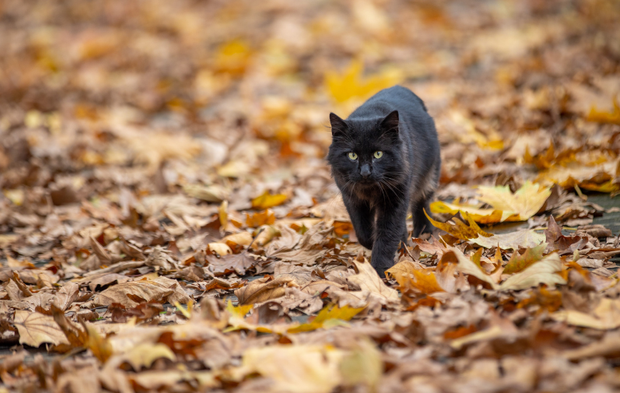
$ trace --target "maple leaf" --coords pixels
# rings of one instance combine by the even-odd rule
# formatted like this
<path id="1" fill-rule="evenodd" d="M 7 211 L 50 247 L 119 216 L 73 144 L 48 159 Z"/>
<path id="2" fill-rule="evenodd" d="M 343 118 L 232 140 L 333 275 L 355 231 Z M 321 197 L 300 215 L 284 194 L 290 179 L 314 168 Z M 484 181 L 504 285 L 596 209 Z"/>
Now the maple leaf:
<path id="1" fill-rule="evenodd" d="M 322 328 L 328 328 L 341 325 L 344 321 L 348 321 L 364 309 L 365 308 L 353 308 L 345 305 L 345 306 L 341 308 L 337 305 L 326 305 L 311 322 L 302 324 L 287 330 L 288 333 L 298 333 L 316 330 Z"/>
<path id="2" fill-rule="evenodd" d="M 345 102 L 352 98 L 365 98 L 380 90 L 391 86 L 398 82 L 400 78 L 399 73 L 387 71 L 377 75 L 371 76 L 366 78 L 362 78 L 363 68 L 363 64 L 361 60 L 355 60 L 350 63 L 348 68 L 341 74 L 331 71 L 327 72 L 325 76 L 325 81 L 328 90 L 336 102 Z"/>
<path id="3" fill-rule="evenodd" d="M 515 251 L 507 265 L 505 267 L 503 273 L 508 274 L 516 273 L 521 271 L 525 269 L 529 266 L 543 258 L 543 253 L 547 245 L 545 243 L 533 248 L 527 248 L 522 255 Z"/>
<path id="4" fill-rule="evenodd" d="M 558 255 L 554 253 L 549 255 L 538 261 L 531 264 L 523 270 L 518 273 L 514 274 L 501 283 L 499 290 L 515 290 L 524 289 L 536 286 L 540 284 L 544 284 L 551 286 L 558 284 L 566 284 L 566 280 L 562 276 L 558 274 L 562 269 L 562 264 Z"/>
<path id="5" fill-rule="evenodd" d="M 434 213 L 448 213 L 455 214 L 460 211 L 461 212 L 469 213 L 473 219 L 477 222 L 488 224 L 510 221 L 525 221 L 537 213 L 543 206 L 551 193 L 550 189 L 534 183 L 526 181 L 521 188 L 513 194 L 508 186 L 487 187 L 481 186 L 478 188 L 479 200 L 492 206 L 489 208 L 481 208 L 477 206 L 458 204 L 450 204 L 438 201 L 431 204 L 431 211 Z"/>
<path id="6" fill-rule="evenodd" d="M 14 324 L 19 332 L 19 343 L 37 347 L 43 343 L 50 343 L 55 345 L 64 344 L 68 345 L 69 343 L 63 332 L 56 323 L 52 317 L 39 313 L 19 310 L 15 312 Z"/>
<path id="7" fill-rule="evenodd" d="M 493 277 L 487 274 L 478 263 L 476 263 L 466 256 L 458 249 L 454 247 L 449 247 L 449 250 L 442 257 L 442 261 L 452 261 L 456 262 L 456 270 L 465 274 L 471 275 L 489 284 L 494 289 L 499 288 Z"/>
<path id="8" fill-rule="evenodd" d="M 447 223 L 442 223 L 435 220 L 425 211 L 425 214 L 432 224 L 436 227 L 443 230 L 456 237 L 463 240 L 473 239 L 471 238 L 489 237 L 494 236 L 486 232 L 479 227 L 471 214 L 465 212 L 461 212 L 462 216 L 466 219 L 469 225 L 467 225 L 462 221 L 456 217 L 451 218 L 455 225 Z M 440 210 L 433 210 L 433 205 L 431 205 L 431 210 L 436 213 L 440 213 L 441 208 L 437 208 Z M 438 207 L 443 205 L 434 205 Z"/>
<path id="9" fill-rule="evenodd" d="M 223 255 L 218 258 L 212 255 L 208 255 L 206 258 L 210 270 L 217 276 L 227 275 L 234 272 L 239 275 L 245 275 L 247 269 L 253 266 L 255 262 L 255 260 L 247 255 L 248 254 L 244 252 L 239 254 Z"/>

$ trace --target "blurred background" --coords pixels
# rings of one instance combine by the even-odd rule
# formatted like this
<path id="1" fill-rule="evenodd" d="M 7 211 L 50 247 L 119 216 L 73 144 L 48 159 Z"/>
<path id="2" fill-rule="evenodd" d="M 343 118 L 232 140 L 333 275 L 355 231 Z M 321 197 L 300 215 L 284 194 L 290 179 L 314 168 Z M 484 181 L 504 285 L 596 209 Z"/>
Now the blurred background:
<path id="1" fill-rule="evenodd" d="M 229 199 L 233 210 L 249 209 L 251 199 L 267 190 L 282 193 L 295 202 L 277 214 L 286 215 L 292 207 L 311 206 L 337 193 L 323 158 L 331 141 L 328 114 L 332 111 L 343 117 L 379 89 L 402 83 L 423 98 L 436 121 L 442 145 L 442 198 L 471 195 L 471 184 L 508 184 L 514 186 L 528 179 L 565 188 L 616 193 L 620 190 L 620 109 L 617 102 L 620 89 L 620 2 L 611 0 L 391 1 L 387 0 L 299 1 L 276 0 L 152 1 L 41 1 L 1 0 L 0 7 L 0 181 L 4 206 L 36 213 L 41 206 L 60 206 L 86 200 L 106 201 L 125 208 L 140 198 L 154 194 L 183 193 L 211 203 Z"/>

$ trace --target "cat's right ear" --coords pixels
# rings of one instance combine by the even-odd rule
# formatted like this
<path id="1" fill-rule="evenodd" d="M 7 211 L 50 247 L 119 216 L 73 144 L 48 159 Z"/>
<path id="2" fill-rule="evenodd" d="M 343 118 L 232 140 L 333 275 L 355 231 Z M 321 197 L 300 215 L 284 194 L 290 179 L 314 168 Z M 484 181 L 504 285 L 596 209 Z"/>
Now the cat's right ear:
<path id="1" fill-rule="evenodd" d="M 348 127 L 344 120 L 340 118 L 340 117 L 333 113 L 330 113 L 330 119 L 332 134 L 333 137 L 340 135 L 346 134 L 348 130 Z"/>

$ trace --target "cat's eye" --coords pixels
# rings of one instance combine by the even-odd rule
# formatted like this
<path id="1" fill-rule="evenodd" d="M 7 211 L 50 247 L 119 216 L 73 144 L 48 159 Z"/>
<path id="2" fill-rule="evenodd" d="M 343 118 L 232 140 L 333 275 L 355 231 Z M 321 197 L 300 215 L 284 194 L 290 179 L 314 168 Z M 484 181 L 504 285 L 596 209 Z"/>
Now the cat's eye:
<path id="1" fill-rule="evenodd" d="M 383 156 L 383 152 L 381 151 L 375 151 L 373 155 L 375 159 L 378 159 L 382 157 Z"/>
<path id="2" fill-rule="evenodd" d="M 358 156 L 357 154 L 353 152 L 349 152 L 348 155 L 349 159 L 353 160 L 353 161 L 357 160 Z"/>

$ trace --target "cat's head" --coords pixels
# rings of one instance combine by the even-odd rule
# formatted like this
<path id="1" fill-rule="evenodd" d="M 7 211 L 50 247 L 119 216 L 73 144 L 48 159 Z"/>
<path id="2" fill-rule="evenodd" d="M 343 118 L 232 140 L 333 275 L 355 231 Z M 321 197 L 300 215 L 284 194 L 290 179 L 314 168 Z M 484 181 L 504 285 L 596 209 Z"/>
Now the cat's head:
<path id="1" fill-rule="evenodd" d="M 332 133 L 332 141 L 327 158 L 332 167 L 333 173 L 346 183 L 354 185 L 358 184 L 368 186 L 379 183 L 393 183 L 399 180 L 402 174 L 404 166 L 403 145 L 399 132 L 399 116 L 398 111 L 393 111 L 384 118 L 357 120 L 344 120 L 331 112 L 330 118 Z"/>

